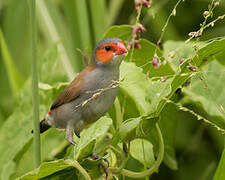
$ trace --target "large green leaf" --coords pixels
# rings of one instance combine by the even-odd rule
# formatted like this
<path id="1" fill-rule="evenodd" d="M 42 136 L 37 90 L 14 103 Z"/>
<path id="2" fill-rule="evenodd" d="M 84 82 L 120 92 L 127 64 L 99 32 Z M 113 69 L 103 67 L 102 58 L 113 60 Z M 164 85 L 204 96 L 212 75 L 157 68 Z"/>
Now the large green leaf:
<path id="1" fill-rule="evenodd" d="M 145 39 L 140 39 L 139 41 L 141 48 L 139 49 L 134 48 L 134 49 L 129 50 L 129 52 L 127 56 L 126 56 L 124 60 L 130 62 L 134 62 L 138 67 L 142 67 L 144 73 L 149 72 L 149 77 L 161 76 L 166 75 L 170 75 L 174 74 L 174 73 L 169 63 L 168 63 L 164 60 L 162 51 L 154 44 Z M 131 40 L 132 30 L 131 32 L 132 26 L 128 25 L 123 25 L 121 26 L 113 26 L 107 30 L 105 34 L 104 33 L 104 37 L 116 37 L 121 39 L 126 42 Z M 155 69 L 151 63 L 155 53 L 157 54 L 157 55 L 161 60 L 161 66 L 157 69 Z"/>
<path id="2" fill-rule="evenodd" d="M 141 162 L 144 166 L 148 168 L 152 166 L 155 161 L 154 156 L 153 149 L 153 145 L 148 141 L 144 139 L 136 139 L 130 142 L 130 153 L 133 158 Z"/>
<path id="3" fill-rule="evenodd" d="M 141 48 L 139 49 L 133 48 L 135 49 L 131 49 L 125 59 L 125 61 L 132 62 L 134 62 L 137 66 L 142 68 L 144 73 L 149 73 L 149 77 L 157 77 L 170 75 L 174 74 L 174 72 L 171 67 L 169 63 L 163 58 L 163 54 L 162 52 L 156 45 L 145 39 L 140 39 L 139 41 Z M 161 61 L 161 65 L 156 69 L 153 67 L 152 62 L 155 52 Z"/>
<path id="4" fill-rule="evenodd" d="M 121 77 L 119 77 L 123 80 L 120 86 L 121 90 L 123 91 L 127 98 L 131 98 L 135 103 L 135 104 L 141 115 L 150 115 L 154 116 L 154 114 L 156 111 L 157 107 L 162 100 L 167 96 L 168 96 L 171 91 L 171 86 L 170 88 L 171 80 L 171 79 L 166 80 L 166 82 L 157 81 L 153 81 L 147 77 L 146 76 L 143 72 L 141 68 L 137 67 L 134 63 L 123 62 L 121 66 Z"/>
<path id="5" fill-rule="evenodd" d="M 179 111 L 177 109 L 174 105 L 170 104 L 167 104 L 161 113 L 160 116 L 159 124 L 163 136 L 164 144 L 165 151 L 164 158 L 163 162 L 169 167 L 174 170 L 177 170 L 177 163 L 175 153 L 174 143 L 175 143 L 176 132 L 178 116 Z"/>
<path id="6" fill-rule="evenodd" d="M 97 138 L 101 137 L 106 134 L 112 124 L 112 120 L 111 119 L 106 117 L 103 117 L 93 124 L 87 129 L 83 130 L 81 133 L 81 137 L 78 143 L 75 147 L 75 159 L 77 159 L 79 161 L 88 156 L 92 154 L 95 146 L 96 140 Z"/>
<path id="7" fill-rule="evenodd" d="M 118 143 L 120 141 L 124 141 L 122 142 L 129 140 L 129 141 L 133 139 L 134 137 L 135 139 L 136 134 L 136 130 L 141 120 L 140 116 L 139 118 L 135 118 L 129 119 L 123 122 L 123 123 L 120 127 L 116 133 L 113 138 L 113 143 L 114 145 Z"/>
<path id="8" fill-rule="evenodd" d="M 222 154 L 222 156 L 220 160 L 220 162 L 217 169 L 214 177 L 213 180 L 221 180 L 225 179 L 225 149 Z"/>
<path id="9" fill-rule="evenodd" d="M 32 113 L 31 90 L 31 82 L 32 81 L 28 80 L 21 89 L 16 98 L 15 103 L 15 110 L 5 122 L 2 126 L 0 132 L 0 141 L 2 145 L 0 147 L 0 152 L 3 156 L 0 161 L 0 175 L 3 169 L 10 164 L 17 163 L 16 168 L 14 168 L 15 172 L 19 168 L 23 167 L 23 172 L 26 172 L 32 168 L 33 164 L 26 167 L 20 164 L 20 160 L 26 157 L 22 155 L 30 148 L 24 146 L 29 144 L 32 138 L 31 129 L 32 131 Z M 48 78 L 51 77 L 56 77 L 55 81 L 65 80 L 65 72 L 60 71 L 60 73 L 55 72 L 54 69 L 56 67 L 60 67 L 60 61 L 57 61 L 57 50 L 55 46 L 46 51 L 45 55 L 40 59 L 40 63 L 44 63 L 40 66 L 39 71 L 41 75 L 40 79 L 46 82 L 52 83 L 54 78 Z M 40 83 L 40 89 L 39 93 L 40 103 L 40 118 L 44 117 L 48 110 L 52 102 L 55 95 L 61 88 L 57 86 L 51 86 L 47 84 Z M 50 138 L 52 139 L 48 150 L 51 152 L 44 153 L 43 157 L 48 158 L 55 145 L 57 146 L 57 143 L 64 143 L 60 140 L 62 136 L 57 136 L 54 138 Z M 13 172 L 12 170 L 3 172 L 8 178 Z M 7 179 L 6 177 L 2 177 L 2 179 Z M 13 167 L 12 165 L 8 167 Z M 33 154 L 30 155 L 33 157 Z"/>
<path id="10" fill-rule="evenodd" d="M 225 105 L 225 97 L 224 93 L 225 89 L 225 77 L 224 66 L 223 66 L 216 61 L 213 61 L 206 66 L 201 70 L 202 72 L 193 78 L 191 83 L 190 86 L 185 88 L 184 91 L 191 100 L 197 103 L 200 103 L 201 105 L 207 113 L 211 116 L 217 117 L 215 118 L 210 118 L 209 121 L 219 128 L 221 128 L 224 132 L 225 128 L 225 113 L 224 109 Z"/>
<path id="11" fill-rule="evenodd" d="M 166 41 L 163 45 L 163 50 L 164 48 L 163 54 L 167 61 L 171 64 L 172 68 L 176 71 L 180 64 L 179 60 L 182 58 L 187 59 L 194 55 L 195 51 L 193 47 L 194 43 L 188 43 L 188 44 L 183 41 Z M 199 45 L 200 45 L 200 43 L 196 44 Z"/>
<path id="12" fill-rule="evenodd" d="M 113 26 L 108 29 L 105 33 L 103 37 L 115 37 L 119 38 L 124 41 L 126 41 L 130 40 L 132 36 L 131 37 L 132 33 L 131 35 L 132 31 L 132 26 L 130 25 L 121 25 L 119 26 Z"/>
<path id="13" fill-rule="evenodd" d="M 67 160 L 55 160 L 57 161 L 47 162 L 43 163 L 39 168 L 32 171 L 25 175 L 17 179 L 22 180 L 30 180 L 45 179 L 45 180 L 49 179 L 54 179 L 54 176 L 58 178 L 56 179 L 64 179 L 68 180 L 71 179 L 76 180 L 77 178 L 76 174 L 76 170 L 73 165 L 71 161 Z"/>

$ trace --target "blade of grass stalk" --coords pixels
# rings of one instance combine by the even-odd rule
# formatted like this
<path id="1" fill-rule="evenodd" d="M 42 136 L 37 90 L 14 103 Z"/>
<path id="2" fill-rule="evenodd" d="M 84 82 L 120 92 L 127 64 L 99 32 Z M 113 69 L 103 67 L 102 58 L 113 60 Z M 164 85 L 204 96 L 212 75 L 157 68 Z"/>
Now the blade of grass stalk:
<path id="1" fill-rule="evenodd" d="M 165 21 L 168 17 L 168 15 L 165 9 L 164 11 L 164 8 L 160 9 L 160 13 L 157 13 L 157 16 L 153 19 L 151 12 L 151 7 L 148 11 L 148 16 L 145 17 L 143 21 L 144 21 L 144 26 L 146 26 L 150 29 L 154 29 L 153 31 L 157 33 L 157 37 L 161 37 L 160 36 L 162 32 L 162 29 L 165 24 Z M 166 25 L 165 33 L 165 37 L 162 38 L 165 39 L 172 39 L 177 40 L 181 39 L 181 38 L 179 34 L 176 29 L 176 28 L 173 23 L 169 22 L 167 26 Z"/>
<path id="2" fill-rule="evenodd" d="M 57 43 L 57 47 L 59 52 L 59 57 L 62 62 L 63 65 L 70 80 L 72 80 L 74 76 L 75 73 L 72 67 L 71 63 L 69 59 L 69 56 L 66 50 L 64 45 L 60 39 L 60 37 L 55 25 L 49 13 L 45 3 L 43 0 L 38 0 L 37 3 L 37 8 L 38 16 L 40 19 L 41 23 L 43 23 L 45 27 L 46 32 L 47 32 L 49 38 L 51 39 L 52 43 Z"/>
<path id="3" fill-rule="evenodd" d="M 38 80 L 37 63 L 36 44 L 36 15 L 35 17 L 36 9 L 35 0 L 30 0 L 28 1 L 29 5 L 30 23 L 30 27 L 31 33 L 30 32 L 31 50 L 31 57 L 32 61 L 31 65 L 32 73 L 32 96 L 33 112 L 33 116 L 34 142 L 34 153 L 35 167 L 37 167 L 39 166 L 41 161 L 40 146 L 40 135 L 39 116 L 39 103 L 38 84 Z"/>
<path id="4" fill-rule="evenodd" d="M 92 48 L 92 44 L 91 40 L 92 40 L 91 36 L 90 27 L 88 16 L 88 12 L 87 5 L 86 1 L 80 1 L 69 0 L 65 1 L 63 5 L 64 5 L 65 14 L 68 21 L 69 26 L 71 29 L 73 40 L 75 44 L 75 47 L 78 48 L 82 49 L 82 50 L 86 48 Z"/>
<path id="5" fill-rule="evenodd" d="M 20 73 L 18 72 L 16 67 L 12 59 L 10 54 L 6 43 L 4 37 L 3 33 L 1 29 L 0 27 L 0 39 L 1 49 L 3 60 L 4 63 L 7 71 L 7 74 L 9 78 L 9 81 L 14 97 L 23 83 L 23 79 Z"/>
<path id="6" fill-rule="evenodd" d="M 108 26 L 114 23 L 116 18 L 117 18 L 118 14 L 119 11 L 120 13 L 120 10 L 123 4 L 124 0 L 111 0 L 109 3 L 109 15 L 107 20 L 107 24 L 106 22 L 107 26 Z"/>
<path id="7" fill-rule="evenodd" d="M 106 4 L 105 0 L 89 0 L 88 3 L 89 10 L 90 16 L 89 15 L 92 25 L 92 29 L 93 37 L 95 44 L 101 39 L 103 35 L 106 28 L 106 24 L 107 14 Z"/>

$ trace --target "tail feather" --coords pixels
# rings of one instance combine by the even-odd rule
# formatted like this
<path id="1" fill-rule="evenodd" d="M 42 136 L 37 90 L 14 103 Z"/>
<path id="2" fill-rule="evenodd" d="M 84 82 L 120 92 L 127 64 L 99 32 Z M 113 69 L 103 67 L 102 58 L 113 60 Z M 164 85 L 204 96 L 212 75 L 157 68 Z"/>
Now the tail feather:
<path id="1" fill-rule="evenodd" d="M 49 129 L 51 126 L 46 123 L 45 119 L 43 119 L 40 123 L 40 133 L 42 133 Z M 33 130 L 32 129 L 31 133 L 35 132 Z"/>

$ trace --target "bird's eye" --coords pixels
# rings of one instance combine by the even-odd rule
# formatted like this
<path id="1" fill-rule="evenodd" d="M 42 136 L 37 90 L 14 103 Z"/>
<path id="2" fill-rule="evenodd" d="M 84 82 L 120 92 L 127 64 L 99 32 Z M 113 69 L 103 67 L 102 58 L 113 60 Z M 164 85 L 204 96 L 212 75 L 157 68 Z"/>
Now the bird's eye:
<path id="1" fill-rule="evenodd" d="M 111 49 L 111 46 L 105 46 L 105 50 L 108 51 L 112 50 Z"/>

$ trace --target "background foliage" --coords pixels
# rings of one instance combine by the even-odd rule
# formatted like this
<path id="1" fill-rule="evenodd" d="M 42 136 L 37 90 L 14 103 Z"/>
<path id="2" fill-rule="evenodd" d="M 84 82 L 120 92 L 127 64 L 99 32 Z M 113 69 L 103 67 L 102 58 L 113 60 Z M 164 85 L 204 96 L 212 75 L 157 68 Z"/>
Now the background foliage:
<path id="1" fill-rule="evenodd" d="M 197 31 L 204 20 L 203 12 L 207 10 L 211 1 L 205 0 L 192 1 L 188 0 L 182 2 L 173 10 L 177 1 L 169 1 L 165 0 L 153 1 L 150 8 L 143 7 L 139 20 L 132 1 L 128 0 L 87 0 L 83 1 L 73 0 L 37 0 L 37 21 L 38 41 L 37 46 L 40 102 L 40 117 L 44 116 L 55 97 L 75 75 L 85 67 L 85 61 L 97 42 L 104 37 L 116 36 L 122 39 L 127 43 L 132 40 L 132 26 L 138 19 L 146 28 L 148 32 L 143 33 L 140 40 L 141 49 L 131 49 L 121 66 L 120 90 L 117 99 L 107 115 L 81 133 L 81 137 L 75 149 L 64 140 L 64 132 L 51 129 L 41 136 L 41 154 L 42 164 L 40 168 L 33 171 L 33 152 L 31 128 L 32 123 L 31 80 L 31 61 L 29 12 L 27 0 L 0 0 L 0 42 L 1 46 L 0 63 L 0 154 L 0 179 L 4 180 L 17 178 L 24 179 L 79 179 L 90 176 L 94 178 L 104 178 L 104 173 L 98 166 L 102 159 L 94 161 L 86 157 L 93 152 L 103 155 L 110 161 L 109 177 L 122 179 L 127 170 L 116 173 L 118 167 L 143 173 L 148 169 L 157 171 L 157 165 L 160 164 L 159 173 L 153 173 L 149 179 L 211 179 L 220 180 L 225 178 L 225 158 L 223 150 L 224 146 L 225 114 L 224 110 L 225 96 L 224 73 L 225 25 L 224 20 L 220 20 L 205 30 L 200 38 L 186 43 L 189 32 Z M 213 17 L 209 17 L 208 22 L 212 21 L 224 13 L 225 4 L 223 0 L 213 11 Z M 161 60 L 161 66 L 156 70 L 151 63 L 155 53 Z M 160 48 L 155 45 L 162 34 L 163 27 L 170 15 L 172 15 L 162 37 L 162 44 Z M 164 147 L 162 152 L 160 136 L 157 132 L 157 123 L 161 130 Z M 124 152 L 123 143 L 127 144 L 130 153 Z M 186 67 L 194 65 L 197 69 L 193 71 Z M 80 165 L 90 174 L 88 175 L 81 170 Z M 186 59 L 182 64 L 178 63 L 181 58 Z M 161 155 L 163 155 L 163 163 L 161 163 Z"/>

